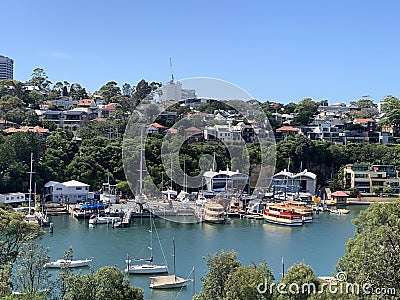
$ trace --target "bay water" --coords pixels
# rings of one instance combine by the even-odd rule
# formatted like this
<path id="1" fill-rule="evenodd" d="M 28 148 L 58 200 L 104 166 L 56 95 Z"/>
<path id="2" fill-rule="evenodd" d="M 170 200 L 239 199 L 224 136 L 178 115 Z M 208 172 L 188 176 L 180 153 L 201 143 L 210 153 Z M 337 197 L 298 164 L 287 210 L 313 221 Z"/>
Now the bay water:
<path id="1" fill-rule="evenodd" d="M 277 281 L 282 275 L 282 259 L 283 257 L 285 272 L 293 264 L 301 262 L 311 265 L 317 277 L 335 274 L 334 266 L 344 253 L 346 241 L 353 236 L 355 227 L 351 222 L 365 206 L 350 206 L 350 213 L 346 215 L 336 215 L 325 212 L 314 215 L 313 223 L 307 223 L 300 227 L 288 227 L 266 223 L 262 220 L 230 218 L 226 224 L 186 223 L 179 223 L 161 218 L 154 219 L 162 250 L 159 245 L 156 232 L 153 232 L 153 247 L 154 263 L 163 263 L 162 249 L 168 262 L 170 273 L 173 273 L 173 253 L 172 240 L 175 239 L 176 247 L 176 274 L 181 277 L 191 278 L 191 270 L 195 268 L 195 289 L 197 294 L 201 287 L 201 278 L 207 271 L 206 261 L 208 256 L 221 251 L 236 251 L 238 260 L 244 265 L 266 261 L 272 270 Z M 122 270 L 126 267 L 125 261 L 128 253 L 130 258 L 149 256 L 150 235 L 148 231 L 150 227 L 149 219 L 135 218 L 129 228 L 113 228 L 107 225 L 88 226 L 88 220 L 78 220 L 70 216 L 55 216 L 50 218 L 55 230 L 52 234 L 47 230 L 41 242 L 50 248 L 49 254 L 52 261 L 62 257 L 64 252 L 72 245 L 75 259 L 93 258 L 92 266 L 94 270 L 104 266 L 116 266 Z M 131 284 L 143 288 L 146 299 L 192 299 L 192 285 L 188 284 L 187 288 L 172 290 L 153 290 L 149 289 L 150 275 L 136 275 L 130 274 Z M 52 273 L 58 272 L 51 269 Z M 87 272 L 87 268 L 81 272 Z"/>

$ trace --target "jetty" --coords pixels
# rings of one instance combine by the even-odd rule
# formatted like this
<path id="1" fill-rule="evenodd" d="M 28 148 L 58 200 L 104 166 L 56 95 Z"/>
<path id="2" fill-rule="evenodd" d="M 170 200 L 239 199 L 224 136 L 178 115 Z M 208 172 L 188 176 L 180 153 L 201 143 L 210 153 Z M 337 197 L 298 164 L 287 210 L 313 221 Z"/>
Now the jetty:
<path id="1" fill-rule="evenodd" d="M 124 227 L 129 227 L 130 225 L 132 213 L 131 209 L 127 210 L 124 214 L 121 224 Z"/>

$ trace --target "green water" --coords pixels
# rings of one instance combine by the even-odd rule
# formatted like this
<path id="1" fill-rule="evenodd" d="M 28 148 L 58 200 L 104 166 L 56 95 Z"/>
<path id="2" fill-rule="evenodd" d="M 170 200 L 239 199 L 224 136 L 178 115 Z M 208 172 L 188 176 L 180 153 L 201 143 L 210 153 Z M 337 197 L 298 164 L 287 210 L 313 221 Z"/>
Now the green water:
<path id="1" fill-rule="evenodd" d="M 343 255 L 347 239 L 353 236 L 354 226 L 351 222 L 365 206 L 351 206 L 349 215 L 335 215 L 328 213 L 322 213 L 314 216 L 314 222 L 306 224 L 300 227 L 285 227 L 266 223 L 261 220 L 239 219 L 230 219 L 227 224 L 186 224 L 176 223 L 159 218 L 154 219 L 163 249 L 167 258 L 170 271 L 173 272 L 172 245 L 172 237 L 176 240 L 177 268 L 177 275 L 184 278 L 189 277 L 193 267 L 195 268 L 196 280 L 195 287 L 197 293 L 201 286 L 200 278 L 207 272 L 206 256 L 223 250 L 235 250 L 238 254 L 238 259 L 244 264 L 266 260 L 273 271 L 276 279 L 281 277 L 281 261 L 284 256 L 286 270 L 292 264 L 303 261 L 312 266 L 316 275 L 329 275 L 334 272 L 333 268 L 339 258 Z M 132 226 L 127 228 L 113 228 L 106 225 L 88 226 L 87 220 L 77 220 L 69 216 L 52 217 L 54 228 L 53 235 L 47 232 L 42 240 L 43 244 L 50 247 L 50 255 L 52 259 L 60 258 L 68 247 L 72 245 L 75 259 L 92 257 L 94 269 L 108 265 L 115 265 L 121 269 L 125 269 L 125 261 L 127 253 L 132 257 L 149 254 L 147 247 L 149 243 L 149 219 L 133 219 Z M 149 275 L 130 275 L 131 283 L 144 289 L 146 299 L 190 299 L 192 294 L 192 284 L 181 290 L 173 290 L 165 291 L 149 289 Z M 161 263 L 163 259 L 156 237 L 154 235 L 154 263 Z"/>

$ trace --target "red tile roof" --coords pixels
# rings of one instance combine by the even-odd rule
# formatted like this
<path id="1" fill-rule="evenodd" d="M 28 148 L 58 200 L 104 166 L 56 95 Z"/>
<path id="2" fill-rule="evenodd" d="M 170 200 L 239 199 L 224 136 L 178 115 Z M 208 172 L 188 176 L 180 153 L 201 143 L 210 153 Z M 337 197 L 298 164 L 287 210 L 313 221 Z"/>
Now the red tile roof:
<path id="1" fill-rule="evenodd" d="M 331 196 L 342 197 L 348 197 L 349 195 L 342 191 L 337 191 L 333 193 L 332 192 Z"/>
<path id="2" fill-rule="evenodd" d="M 114 111 L 116 110 L 115 103 L 110 103 L 108 104 L 101 110 L 106 111 Z"/>
<path id="3" fill-rule="evenodd" d="M 81 99 L 80 101 L 79 99 L 78 106 L 89 107 L 92 103 L 95 100 L 91 99 Z"/>
<path id="4" fill-rule="evenodd" d="M 299 131 L 299 129 L 291 126 L 283 126 L 275 130 L 278 131 L 297 131 L 295 132 Z"/>
<path id="5" fill-rule="evenodd" d="M 7 133 L 23 132 L 27 132 L 29 131 L 43 134 L 44 133 L 48 133 L 49 131 L 49 130 L 39 126 L 32 127 L 30 126 L 22 126 L 19 128 L 8 128 L 4 130 L 3 131 Z"/>
<path id="6" fill-rule="evenodd" d="M 201 130 L 200 129 L 193 126 L 190 127 L 184 130 L 187 131 L 191 131 L 200 132 Z"/>
<path id="7" fill-rule="evenodd" d="M 372 119 L 370 118 L 356 118 L 355 121 L 359 123 L 367 123 L 375 120 Z"/>
<path id="8" fill-rule="evenodd" d="M 152 126 L 158 129 L 163 129 L 166 127 L 158 123 L 155 122 L 153 123 L 148 126 Z"/>

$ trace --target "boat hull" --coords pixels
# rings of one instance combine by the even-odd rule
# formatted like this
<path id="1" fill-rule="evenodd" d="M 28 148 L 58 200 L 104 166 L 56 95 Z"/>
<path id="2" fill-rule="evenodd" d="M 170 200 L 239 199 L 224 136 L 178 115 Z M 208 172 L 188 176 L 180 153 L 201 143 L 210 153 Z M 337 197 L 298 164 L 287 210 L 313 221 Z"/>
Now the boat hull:
<path id="1" fill-rule="evenodd" d="M 50 262 L 46 264 L 45 265 L 46 268 L 61 268 L 66 265 L 68 265 L 68 268 L 74 268 L 90 266 L 88 265 L 93 261 L 90 259 L 81 260 L 71 261 L 61 259 L 53 262 Z"/>
<path id="2" fill-rule="evenodd" d="M 225 223 L 226 219 L 225 221 L 225 217 L 224 219 L 205 219 L 204 221 L 211 224 L 221 224 Z"/>
<path id="3" fill-rule="evenodd" d="M 168 273 L 168 266 L 158 265 L 144 264 L 146 265 L 134 265 L 129 267 L 129 269 L 124 270 L 130 274 L 155 274 Z"/>
<path id="4" fill-rule="evenodd" d="M 189 279 L 185 279 L 174 275 L 168 275 L 164 276 L 150 277 L 151 282 L 149 287 L 153 289 L 171 289 L 185 287 L 190 280 Z"/>
<path id="5" fill-rule="evenodd" d="M 303 221 L 302 220 L 293 222 L 287 222 L 281 221 L 276 218 L 269 218 L 264 216 L 264 220 L 269 223 L 280 225 L 289 226 L 301 226 L 303 225 Z"/>
<path id="6" fill-rule="evenodd" d="M 93 218 L 89 219 L 89 224 L 95 225 L 98 224 L 113 224 L 122 220 L 121 219 L 120 217 L 95 217 L 97 218 Z"/>

